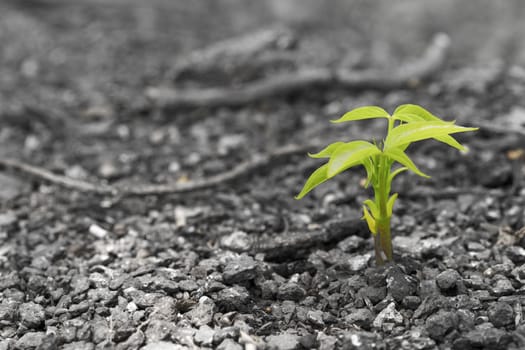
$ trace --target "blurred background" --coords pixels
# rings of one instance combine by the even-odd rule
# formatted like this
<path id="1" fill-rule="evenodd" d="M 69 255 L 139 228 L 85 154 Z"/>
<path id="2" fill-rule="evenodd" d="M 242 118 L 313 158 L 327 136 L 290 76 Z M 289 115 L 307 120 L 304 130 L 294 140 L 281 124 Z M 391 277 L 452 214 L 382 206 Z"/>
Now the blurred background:
<path id="1" fill-rule="evenodd" d="M 389 107 L 409 101 L 419 103 L 464 122 L 472 116 L 490 118 L 501 114 L 524 120 L 525 110 L 520 107 L 525 73 L 525 2 L 517 0 L 490 1 L 428 0 L 373 1 L 357 0 L 270 0 L 266 1 L 226 0 L 179 1 L 161 0 L 2 0 L 0 8 L 0 155 L 26 159 L 78 178 L 94 176 L 110 179 L 156 174 L 152 181 L 179 180 L 184 172 L 203 175 L 217 173 L 229 166 L 203 161 L 228 156 L 244 159 L 255 150 L 263 151 L 285 143 L 292 134 L 302 141 L 320 133 L 311 127 L 356 105 L 377 103 Z M 414 90 L 406 89 L 378 92 L 373 89 L 304 91 L 290 99 L 251 103 L 234 110 L 197 108 L 168 110 L 151 101 L 151 91 L 157 87 L 188 88 L 229 87 L 303 67 L 345 67 L 354 71 L 373 69 L 390 70 L 420 58 L 437 33 L 447 33 L 451 40 L 446 63 L 434 76 L 440 83 Z M 258 61 L 265 69 L 245 69 L 251 62 L 229 62 L 230 57 L 235 57 L 236 43 L 249 47 L 259 31 L 281 29 L 284 34 L 272 49 L 279 57 Z M 198 63 L 203 53 L 217 52 L 218 47 L 235 47 L 233 54 L 216 62 L 221 73 L 206 69 L 195 76 L 185 77 L 181 71 Z M 501 71 L 510 71 L 520 84 L 502 86 Z M 466 97 L 455 92 L 467 90 Z M 250 144 L 245 150 L 240 144 Z"/>
<path id="2" fill-rule="evenodd" d="M 224 39 L 277 25 L 289 26 L 326 41 L 328 46 L 356 51 L 354 59 L 362 64 L 379 65 L 395 64 L 422 51 L 436 32 L 448 33 L 452 40 L 451 62 L 465 65 L 496 60 L 525 64 L 525 3 L 518 0 L 489 1 L 432 0 L 399 0 L 394 5 L 388 0 L 365 1 L 361 0 L 270 0 L 266 1 L 224 0 L 179 1 L 153 0 L 146 2 L 134 0 L 5 0 L 0 3 L 0 40 L 2 44 L 0 60 L 2 95 L 8 94 L 10 80 L 21 74 L 24 78 L 58 82 L 70 79 L 73 71 L 76 88 L 97 95 L 96 90 L 105 90 L 110 77 L 115 77 L 119 84 L 145 84 L 141 79 L 160 79 L 182 55 Z M 324 52 L 315 50 L 315 43 L 311 43 L 312 56 L 323 56 Z"/>
<path id="3" fill-rule="evenodd" d="M 451 63 L 467 65 L 496 60 L 525 64 L 525 3 L 518 0 L 478 1 L 443 0 L 438 2 L 429 0 L 400 0 L 393 4 L 386 0 L 369 1 L 359 0 L 273 0 L 265 1 L 223 0 L 180 1 L 154 0 L 146 2 L 134 0 L 5 0 L 0 3 L 0 41 L 2 45 L 0 59 L 0 85 L 2 99 L 13 93 L 13 80 L 24 79 L 24 90 L 35 81 L 73 88 L 71 99 L 79 97 L 74 94 L 80 93 L 87 99 L 105 99 L 109 95 L 126 94 L 110 85 L 135 87 L 162 80 L 180 57 L 218 41 L 272 26 L 281 25 L 292 27 L 323 41 L 325 46 L 353 51 L 354 65 L 394 65 L 421 52 L 435 33 L 446 32 L 452 39 Z M 315 59 L 334 60 L 312 40 L 302 47 Z"/>

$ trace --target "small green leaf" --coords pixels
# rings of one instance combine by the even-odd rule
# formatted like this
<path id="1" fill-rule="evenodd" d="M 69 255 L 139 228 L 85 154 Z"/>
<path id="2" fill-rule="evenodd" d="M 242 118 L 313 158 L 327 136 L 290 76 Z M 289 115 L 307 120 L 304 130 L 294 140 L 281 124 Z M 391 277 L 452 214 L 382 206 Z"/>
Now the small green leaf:
<path id="1" fill-rule="evenodd" d="M 383 108 L 375 106 L 363 106 L 365 107 L 360 107 L 352 110 L 346 113 L 340 118 L 336 120 L 330 121 L 333 123 L 338 123 L 352 121 L 369 119 L 380 118 L 390 118 L 390 116 Z"/>
<path id="2" fill-rule="evenodd" d="M 400 125 L 394 128 L 385 140 L 385 149 L 395 148 L 401 145 L 407 144 L 421 140 L 439 137 L 455 133 L 473 131 L 479 128 L 464 127 L 456 125 L 451 122 L 431 122 L 425 121 L 423 122 L 414 122 Z"/>
<path id="3" fill-rule="evenodd" d="M 312 154 L 309 153 L 308 156 L 312 158 L 329 158 L 335 150 L 335 149 L 345 143 L 343 142 L 335 142 L 326 147 L 318 153 Z"/>
<path id="4" fill-rule="evenodd" d="M 364 187 L 367 188 L 374 179 L 375 175 L 375 170 L 373 162 L 371 157 L 367 157 L 369 158 L 365 158 L 362 163 L 367 173 L 367 179 Z"/>
<path id="5" fill-rule="evenodd" d="M 328 180 L 327 175 L 328 164 L 324 164 L 324 165 L 320 167 L 311 174 L 300 193 L 294 198 L 299 199 L 303 198 L 308 192 L 309 192 L 314 188 L 327 180 Z"/>
<path id="6" fill-rule="evenodd" d="M 380 212 L 378 207 L 376 203 L 370 199 L 368 199 L 364 201 L 364 204 L 366 204 L 370 210 L 372 214 L 373 217 L 378 217 L 380 216 Z"/>
<path id="7" fill-rule="evenodd" d="M 338 147 L 333 153 L 328 163 L 328 171 L 327 169 L 328 179 L 351 167 L 362 164 L 363 160 L 374 155 L 382 152 L 374 145 L 368 142 L 359 140 L 346 143 Z"/>
<path id="8" fill-rule="evenodd" d="M 389 182 L 393 182 L 391 181 L 399 174 L 407 170 L 410 170 L 406 167 L 401 167 L 393 171 L 389 176 Z"/>
<path id="9" fill-rule="evenodd" d="M 444 135 L 442 136 L 438 136 L 433 138 L 438 141 L 446 144 L 461 151 L 466 151 L 466 147 L 459 143 L 456 139 L 449 135 Z"/>
<path id="10" fill-rule="evenodd" d="M 426 120 L 421 117 L 413 114 L 406 114 L 400 113 L 402 114 L 395 114 L 391 117 L 395 120 L 397 120 L 408 123 L 413 122 L 421 121 L 425 121 Z"/>
<path id="11" fill-rule="evenodd" d="M 393 116 L 396 120 L 401 115 L 410 115 L 414 117 L 418 117 L 420 121 L 421 120 L 430 121 L 444 121 L 431 113 L 423 107 L 417 105 L 411 104 L 405 104 L 397 107 L 394 112 Z"/>
<path id="12" fill-rule="evenodd" d="M 390 218 L 392 215 L 393 211 L 393 207 L 398 196 L 397 192 L 396 194 L 395 192 L 389 199 L 387 203 L 387 214 Z"/>
<path id="13" fill-rule="evenodd" d="M 366 206 L 363 205 L 363 212 L 364 214 L 362 219 L 365 219 L 370 230 L 373 235 L 377 234 L 376 223 L 375 219 L 371 216 L 366 207 Z"/>
<path id="14" fill-rule="evenodd" d="M 384 154 L 391 158 L 403 165 L 418 175 L 424 177 L 429 178 L 429 176 L 420 171 L 410 158 L 401 150 L 397 148 L 392 148 L 385 151 L 384 150 Z"/>

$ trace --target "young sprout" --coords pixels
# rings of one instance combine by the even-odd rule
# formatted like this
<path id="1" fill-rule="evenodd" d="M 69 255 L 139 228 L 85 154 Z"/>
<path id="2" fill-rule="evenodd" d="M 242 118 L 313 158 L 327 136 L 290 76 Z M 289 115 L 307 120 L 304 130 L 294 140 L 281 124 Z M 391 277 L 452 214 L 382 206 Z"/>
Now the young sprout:
<path id="1" fill-rule="evenodd" d="M 296 198 L 300 199 L 317 186 L 342 172 L 355 166 L 362 165 L 365 169 L 367 174 L 366 187 L 371 185 L 374 191 L 374 198 L 365 200 L 363 204 L 363 216 L 374 238 L 376 264 L 381 265 L 392 260 L 392 250 L 390 221 L 395 201 L 399 197 L 397 193 L 391 194 L 391 184 L 393 179 L 402 172 L 409 170 L 422 177 L 430 177 L 417 168 L 405 151 L 411 143 L 427 139 L 433 139 L 462 151 L 467 150 L 451 134 L 478 130 L 476 128 L 459 126 L 452 122 L 443 121 L 418 105 L 407 104 L 397 107 L 392 115 L 388 113 L 382 108 L 375 106 L 368 106 L 357 108 L 345 114 L 340 118 L 331 122 L 336 123 L 378 118 L 385 118 L 388 124 L 386 137 L 379 143 L 372 143 L 360 140 L 348 142 L 334 142 L 316 154 L 308 154 L 313 158 L 324 158 L 329 159 L 326 163 L 313 172 Z M 393 169 L 396 162 L 401 165 Z"/>

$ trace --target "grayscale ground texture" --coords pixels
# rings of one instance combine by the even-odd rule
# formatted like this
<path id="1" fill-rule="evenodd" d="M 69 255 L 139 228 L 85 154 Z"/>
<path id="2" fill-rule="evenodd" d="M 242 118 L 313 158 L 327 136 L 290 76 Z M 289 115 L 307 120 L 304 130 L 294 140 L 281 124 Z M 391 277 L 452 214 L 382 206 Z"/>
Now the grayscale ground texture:
<path id="1" fill-rule="evenodd" d="M 4 0 L 0 2 L 0 349 L 170 349 L 524 349 L 525 345 L 525 51 L 525 4 L 520 1 L 442 1 L 286 0 L 262 1 L 220 0 L 183 1 L 153 0 Z M 360 203 L 371 194 L 361 186 L 364 172 L 356 169 L 340 175 L 299 202 L 293 198 L 318 162 L 305 156 L 332 141 L 379 137 L 386 127 L 380 120 L 335 126 L 328 121 L 361 105 L 380 105 L 390 110 L 403 103 L 419 103 L 439 116 L 463 125 L 480 126 L 480 131 L 459 137 L 471 150 L 466 155 L 432 141 L 412 146 L 408 151 L 420 168 L 433 176 L 427 180 L 407 173 L 398 177 L 394 190 L 400 194 L 393 216 L 395 264 L 375 268 L 372 241 L 360 218 Z"/>

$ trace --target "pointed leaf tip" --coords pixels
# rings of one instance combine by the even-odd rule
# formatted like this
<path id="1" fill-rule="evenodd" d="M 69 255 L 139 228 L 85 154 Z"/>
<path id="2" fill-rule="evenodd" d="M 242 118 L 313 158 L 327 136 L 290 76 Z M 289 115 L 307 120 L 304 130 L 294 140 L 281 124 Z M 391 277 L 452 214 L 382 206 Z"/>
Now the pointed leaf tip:
<path id="1" fill-rule="evenodd" d="M 394 193 L 389 199 L 387 203 L 387 214 L 388 216 L 392 216 L 393 210 L 394 205 L 396 200 L 398 196 L 398 193 Z"/>
<path id="2" fill-rule="evenodd" d="M 324 165 L 320 167 L 312 173 L 306 182 L 303 188 L 299 194 L 295 196 L 296 200 L 302 199 L 305 195 L 319 185 L 328 180 L 327 175 L 328 164 L 324 164 Z"/>
<path id="3" fill-rule="evenodd" d="M 418 105 L 412 104 L 404 104 L 397 107 L 394 112 L 393 117 L 395 118 L 398 116 L 408 115 L 416 119 L 427 121 L 439 121 L 446 122 L 434 115 L 424 108 Z"/>
<path id="4" fill-rule="evenodd" d="M 337 148 L 343 144 L 345 143 L 340 141 L 336 142 L 329 145 L 319 152 L 314 154 L 308 153 L 308 156 L 312 158 L 329 158 Z"/>
<path id="5" fill-rule="evenodd" d="M 371 119 L 378 118 L 390 118 L 390 115 L 383 108 L 376 106 L 362 106 L 364 107 L 359 107 L 348 112 L 338 119 L 330 121 L 333 123 L 338 123 L 351 121 Z"/>
<path id="6" fill-rule="evenodd" d="M 371 213 L 374 217 L 378 217 L 380 216 L 380 212 L 379 208 L 375 202 L 370 199 L 368 199 L 364 201 L 364 204 L 369 208 Z"/>

